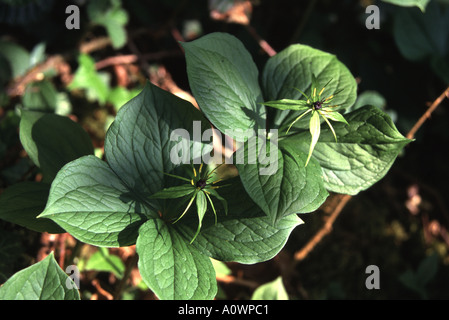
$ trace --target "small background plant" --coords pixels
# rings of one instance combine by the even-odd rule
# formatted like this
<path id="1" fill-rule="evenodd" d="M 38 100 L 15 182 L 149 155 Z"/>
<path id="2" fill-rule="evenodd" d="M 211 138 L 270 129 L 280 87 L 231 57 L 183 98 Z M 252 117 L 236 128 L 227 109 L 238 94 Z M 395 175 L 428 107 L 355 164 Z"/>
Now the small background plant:
<path id="1" fill-rule="evenodd" d="M 448 216 L 446 155 L 440 149 L 447 144 L 449 40 L 448 9 L 446 1 L 374 1 L 382 13 L 381 30 L 365 29 L 365 2 L 349 2 L 219 1 L 155 1 L 150 4 L 110 0 L 81 4 L 81 30 L 66 30 L 64 25 L 66 1 L 27 0 L 16 3 L 0 0 L 0 113 L 0 278 L 2 298 L 104 299 L 185 298 L 248 299 L 416 298 L 447 299 Z M 260 162 L 254 166 L 240 164 L 222 171 L 234 187 L 218 189 L 218 194 L 227 200 L 228 215 L 221 201 L 214 201 L 218 224 L 209 204 L 197 237 L 198 215 L 190 211 L 174 225 L 160 218 L 160 213 L 179 217 L 178 202 L 148 199 L 164 187 L 180 184 L 162 173 L 181 174 L 167 161 L 157 162 L 147 138 L 164 144 L 169 138 L 163 119 L 173 127 L 191 130 L 192 120 L 201 121 L 203 128 L 254 130 L 289 126 L 299 113 L 262 106 L 264 102 L 285 99 L 299 100 L 309 92 L 313 74 L 326 89 L 323 98 L 335 94 L 332 102 L 349 124 L 331 122 L 336 136 L 325 122 L 320 125 L 320 135 L 307 166 L 311 137 L 307 115 L 295 123 L 287 135 L 280 133 L 278 159 L 285 176 L 259 177 Z M 25 280 L 47 271 L 62 290 L 68 277 L 64 275 L 68 265 L 76 265 L 80 271 L 80 291 L 60 290 L 53 295 L 31 296 Z M 181 271 L 180 251 L 192 257 L 185 265 L 201 280 L 195 288 L 187 281 L 179 283 L 180 291 L 172 290 L 173 279 L 187 275 Z M 73 196 L 71 205 L 84 205 L 85 215 L 62 210 L 57 199 L 75 185 L 84 202 Z M 365 267 L 373 263 L 380 267 L 382 290 L 365 289 Z M 295 181 L 306 181 L 299 194 L 288 191 L 287 177 Z M 426 122 L 418 121 L 430 103 L 432 118 Z M 140 142 L 140 157 L 130 158 L 125 155 L 137 154 L 129 142 Z M 164 249 L 153 260 L 148 253 L 150 247 Z M 158 128 L 138 133 L 129 128 Z M 176 272 L 167 274 L 166 263 L 173 265 Z M 39 289 L 46 293 L 48 283 L 42 282 Z M 250 139 L 243 144 L 247 148 L 256 141 Z M 171 243 L 162 242 L 158 232 Z M 91 219 L 93 208 L 99 213 Z"/>

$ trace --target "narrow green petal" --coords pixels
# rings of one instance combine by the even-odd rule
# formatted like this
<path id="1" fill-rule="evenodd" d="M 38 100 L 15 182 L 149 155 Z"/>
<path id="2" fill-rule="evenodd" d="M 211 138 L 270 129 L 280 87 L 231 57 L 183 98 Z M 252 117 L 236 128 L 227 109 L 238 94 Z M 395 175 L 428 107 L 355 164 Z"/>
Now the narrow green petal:
<path id="1" fill-rule="evenodd" d="M 180 176 L 166 173 L 162 173 L 168 176 L 183 180 L 189 182 L 190 182 L 190 179 Z"/>
<path id="2" fill-rule="evenodd" d="M 191 244 L 195 240 L 199 233 L 202 225 L 202 221 L 207 210 L 207 202 L 206 197 L 204 192 L 199 192 L 197 193 L 196 202 L 198 218 L 199 221 L 197 230 L 193 238 L 190 242 Z"/>
<path id="3" fill-rule="evenodd" d="M 308 156 L 305 166 L 307 166 L 313 152 L 315 146 L 318 141 L 320 134 L 320 118 L 318 112 L 313 112 L 310 121 L 310 132 L 312 137 Z"/>
<path id="4" fill-rule="evenodd" d="M 176 186 L 168 188 L 165 188 L 155 193 L 148 198 L 152 199 L 171 199 L 178 198 L 189 195 L 195 192 L 195 188 L 190 185 L 184 185 Z"/>
<path id="5" fill-rule="evenodd" d="M 322 114 L 323 117 L 326 123 L 327 123 L 331 130 L 334 136 L 336 143 L 337 141 L 337 137 L 335 131 L 332 126 L 331 124 L 325 115 Z"/>
<path id="6" fill-rule="evenodd" d="M 335 111 L 330 111 L 332 112 L 326 112 L 326 117 L 331 120 L 333 121 L 345 123 L 345 124 L 349 125 L 349 124 L 343 116 L 339 113 Z"/>
<path id="7" fill-rule="evenodd" d="M 281 100 L 263 102 L 261 104 L 281 110 L 294 110 L 298 111 L 300 110 L 304 110 L 308 108 L 307 103 L 306 101 L 302 100 L 285 99 L 281 99 Z"/>
<path id="8" fill-rule="evenodd" d="M 300 90 L 296 88 L 293 88 L 299 92 L 305 97 L 309 100 L 311 100 L 310 97 Z"/>
<path id="9" fill-rule="evenodd" d="M 295 123 L 301 119 L 301 118 L 307 114 L 312 111 L 312 109 L 308 109 L 307 111 L 303 113 L 292 122 L 288 128 L 286 132 L 288 133 L 291 128 L 294 124 Z"/>
<path id="10" fill-rule="evenodd" d="M 186 213 L 188 211 L 196 197 L 198 193 L 198 189 L 197 191 L 196 189 L 190 200 L 186 208 L 182 214 L 172 223 L 174 223 L 178 222 Z"/>
<path id="11" fill-rule="evenodd" d="M 226 216 L 228 212 L 227 201 L 223 198 L 221 197 L 215 189 L 208 189 L 208 191 L 211 195 L 215 197 L 222 202 L 222 204 L 225 210 L 225 211 Z"/>
<path id="12" fill-rule="evenodd" d="M 215 224 L 217 224 L 217 214 L 212 200 L 207 192 L 205 194 L 212 208 L 215 218 Z"/>

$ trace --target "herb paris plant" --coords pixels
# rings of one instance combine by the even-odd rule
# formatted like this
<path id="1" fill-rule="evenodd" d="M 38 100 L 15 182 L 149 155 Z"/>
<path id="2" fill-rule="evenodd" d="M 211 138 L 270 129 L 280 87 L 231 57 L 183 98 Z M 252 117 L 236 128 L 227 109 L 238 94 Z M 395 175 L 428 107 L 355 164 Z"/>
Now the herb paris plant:
<path id="1" fill-rule="evenodd" d="M 263 71 L 260 86 L 257 67 L 240 41 L 228 34 L 215 33 L 184 44 L 189 82 L 202 113 L 189 103 L 149 83 L 140 94 L 120 109 L 106 136 L 105 147 L 107 163 L 93 156 L 84 156 L 65 165 L 58 173 L 51 186 L 48 202 L 41 216 L 52 220 L 79 240 L 98 246 L 113 247 L 135 244 L 139 259 L 138 267 L 146 284 L 160 299 L 213 299 L 217 291 L 215 275 L 210 259 L 248 263 L 262 262 L 272 258 L 283 248 L 292 230 L 303 222 L 296 214 L 315 211 L 325 200 L 329 191 L 356 193 L 367 188 L 383 177 L 404 145 L 409 142 L 396 129 L 388 116 L 378 109 L 369 107 L 360 108 L 344 116 L 348 124 L 338 122 L 331 128 L 322 129 L 311 156 L 310 147 L 310 134 L 303 122 L 292 110 L 271 109 L 273 113 L 267 113 L 261 102 L 300 98 L 298 90 L 290 90 L 294 86 L 304 92 L 313 85 L 311 79 L 314 74 L 319 84 L 335 79 L 326 86 L 328 96 L 334 95 L 332 102 L 342 112 L 354 103 L 356 96 L 356 83 L 347 68 L 332 55 L 303 45 L 292 45 L 268 60 Z M 194 139 L 179 142 L 171 139 L 172 131 L 182 127 L 193 136 L 193 122 L 200 122 L 203 131 L 210 127 L 208 120 L 219 130 L 238 129 L 246 134 L 233 137 L 242 143 L 239 150 L 248 156 L 251 150 L 261 150 L 255 135 L 247 135 L 260 129 L 281 128 L 295 121 L 291 128 L 296 134 L 279 136 L 278 148 L 270 149 L 278 161 L 278 169 L 270 175 L 260 176 L 259 169 L 269 165 L 258 158 L 255 164 L 236 162 L 239 176 L 228 179 L 218 195 L 213 188 L 211 176 L 200 167 L 189 180 L 180 174 L 183 167 L 171 161 L 170 152 L 179 143 L 188 143 L 191 162 L 211 150 L 210 144 Z M 332 101 L 312 92 L 314 111 L 326 110 L 322 105 Z M 211 195 L 221 201 L 213 203 Z M 323 114 L 332 120 L 329 112 Z M 180 186 L 180 179 L 187 183 Z"/>

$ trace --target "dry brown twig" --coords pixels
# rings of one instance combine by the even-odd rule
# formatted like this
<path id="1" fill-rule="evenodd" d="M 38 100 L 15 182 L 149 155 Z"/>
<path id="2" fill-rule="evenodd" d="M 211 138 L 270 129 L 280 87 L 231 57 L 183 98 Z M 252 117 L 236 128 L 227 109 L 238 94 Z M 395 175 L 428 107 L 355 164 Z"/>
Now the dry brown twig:
<path id="1" fill-rule="evenodd" d="M 423 125 L 425 121 L 431 117 L 431 115 L 444 99 L 445 98 L 449 98 L 449 87 L 447 87 L 445 91 L 436 99 L 434 101 L 427 110 L 415 124 L 406 136 L 409 139 L 413 139 L 416 133 L 422 125 Z"/>
<path id="2" fill-rule="evenodd" d="M 315 247 L 324 237 L 332 231 L 333 224 L 336 219 L 352 196 L 348 195 L 335 195 L 338 197 L 337 202 L 338 202 L 333 211 L 325 223 L 322 227 L 308 243 L 300 250 L 295 253 L 294 258 L 296 262 L 302 261 Z"/>

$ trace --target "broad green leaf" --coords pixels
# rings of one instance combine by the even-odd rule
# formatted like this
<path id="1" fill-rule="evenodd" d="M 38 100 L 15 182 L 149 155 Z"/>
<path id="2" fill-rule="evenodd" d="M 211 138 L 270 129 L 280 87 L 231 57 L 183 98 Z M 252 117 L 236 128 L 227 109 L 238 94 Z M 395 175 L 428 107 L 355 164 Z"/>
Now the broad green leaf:
<path id="1" fill-rule="evenodd" d="M 39 217 L 50 218 L 77 239 L 90 244 L 99 246 L 112 247 L 131 245 L 135 243 L 138 229 L 147 217 L 155 213 L 140 200 L 135 198 L 120 178 L 116 176 L 107 163 L 94 156 L 85 156 L 70 163 L 61 169 L 52 184 L 46 208 Z"/>
<path id="2" fill-rule="evenodd" d="M 23 107 L 27 110 L 54 112 L 57 104 L 57 99 L 58 93 L 52 82 L 46 80 L 38 82 L 34 82 L 28 85 L 25 90 L 22 100 Z"/>
<path id="3" fill-rule="evenodd" d="M 202 111 L 217 129 L 224 133 L 228 130 L 229 135 L 240 141 L 245 140 L 259 129 L 265 129 L 265 107 L 258 103 L 263 99 L 258 80 L 258 70 L 252 58 L 241 42 L 232 35 L 221 33 L 212 33 L 191 42 L 182 43 L 186 55 L 187 71 L 191 89 Z M 247 129 L 251 133 L 246 135 Z"/>
<path id="4" fill-rule="evenodd" d="M 12 42 L 0 40 L 0 56 L 4 57 L 8 61 L 12 78 L 18 77 L 24 74 L 30 66 L 30 54 L 21 46 Z"/>
<path id="5" fill-rule="evenodd" d="M 50 188 L 50 185 L 45 183 L 31 182 L 22 182 L 11 186 L 4 190 L 0 197 L 0 218 L 7 221 L 20 225 L 32 230 L 39 232 L 60 233 L 65 231 L 52 221 L 47 219 L 37 219 L 36 217 L 44 210 L 47 200 Z"/>
<path id="6" fill-rule="evenodd" d="M 214 298 L 217 292 L 217 286 L 215 276 L 215 271 L 209 258 L 198 251 L 195 247 L 191 245 L 170 225 L 165 223 L 159 219 L 150 219 L 140 228 L 136 246 L 137 251 L 139 258 L 138 266 L 143 279 L 150 289 L 161 299 L 167 300 L 208 299 Z"/>
<path id="7" fill-rule="evenodd" d="M 191 104 L 172 95 L 148 83 L 142 92 L 120 109 L 114 122 L 108 131 L 105 144 L 106 163 L 95 157 L 84 157 L 67 165 L 59 172 L 52 185 L 47 206 L 41 217 L 50 218 L 75 237 L 87 243 L 100 246 L 113 247 L 133 244 L 137 236 L 137 230 L 146 218 L 156 216 L 159 209 L 164 215 L 168 205 L 175 205 L 179 202 L 170 201 L 167 205 L 148 202 L 150 195 L 161 190 L 166 183 L 164 172 L 170 172 L 176 167 L 171 158 L 171 151 L 178 142 L 170 140 L 171 133 L 178 128 L 187 128 L 191 138 L 194 125 L 193 120 L 198 121 L 196 130 L 201 131 L 207 123 L 199 112 Z M 197 143 L 192 146 L 191 157 L 200 155 L 202 145 L 198 143 L 199 151 L 195 151 Z M 173 212 L 177 217 L 181 212 Z M 190 139 L 186 141 L 188 148 Z"/>
<path id="8" fill-rule="evenodd" d="M 394 20 L 393 32 L 396 43 L 402 55 L 408 59 L 413 61 L 425 59 L 431 56 L 444 57 L 449 53 L 449 8 L 445 10 L 434 1 L 429 4 L 425 13 L 420 12 L 417 8 L 405 8 L 397 11 Z"/>
<path id="9" fill-rule="evenodd" d="M 140 94 L 131 100 L 119 110 L 115 120 L 107 132 L 105 143 L 105 151 L 107 160 L 112 169 L 133 192 L 148 196 L 170 185 L 166 184 L 168 177 L 163 173 L 170 173 L 184 162 L 191 163 L 192 159 L 199 161 L 202 152 L 210 152 L 210 147 L 206 148 L 201 141 L 202 133 L 210 127 L 207 121 L 199 111 L 190 103 L 177 97 L 172 94 L 157 87 L 148 82 Z M 173 151 L 178 145 L 183 146 L 178 165 L 173 157 Z M 178 137 L 176 129 L 180 132 Z"/>
<path id="10" fill-rule="evenodd" d="M 3 284 L 0 288 L 0 300 L 80 300 L 79 293 L 74 282 L 68 276 L 58 265 L 54 258 L 53 252 L 43 260 L 27 268 L 16 273 Z"/>
<path id="11" fill-rule="evenodd" d="M 406 7 L 410 7 L 415 6 L 419 8 L 423 13 L 426 9 L 426 7 L 430 0 L 381 0 L 384 2 L 390 3 L 396 5 Z"/>
<path id="12" fill-rule="evenodd" d="M 357 100 L 353 106 L 345 111 L 347 113 L 355 110 L 364 106 L 369 105 L 377 107 L 383 111 L 387 104 L 386 100 L 379 92 L 375 91 L 368 90 L 358 94 Z"/>
<path id="13" fill-rule="evenodd" d="M 348 125 L 339 122 L 333 125 L 338 139 L 337 143 L 330 129 L 322 127 L 320 138 L 315 147 L 312 157 L 318 161 L 322 169 L 325 187 L 330 191 L 347 194 L 354 195 L 368 188 L 384 177 L 400 152 L 410 141 L 400 134 L 387 114 L 375 107 L 365 106 L 345 115 Z M 291 143 L 295 144 L 297 149 L 307 152 L 309 145 L 310 134 L 302 133 L 288 138 Z"/>
<path id="14" fill-rule="evenodd" d="M 43 171 L 45 181 L 51 182 L 58 172 L 65 164 L 82 156 L 86 155 L 93 154 L 93 146 L 90 138 L 81 126 L 67 117 L 61 116 L 54 114 L 47 114 L 40 112 L 23 110 L 20 123 L 20 139 L 24 148 L 33 162 Z"/>
<path id="15" fill-rule="evenodd" d="M 337 92 L 339 92 L 334 98 L 333 103 L 339 106 L 339 110 L 343 110 L 351 106 L 356 101 L 356 92 L 357 86 L 354 78 L 345 65 L 338 60 L 336 56 L 310 47 L 306 45 L 295 44 L 288 47 L 269 59 L 264 68 L 262 75 L 262 88 L 266 102 L 283 99 L 306 99 L 296 88 L 303 92 L 309 94 L 313 76 L 316 76 L 318 89 L 329 83 L 323 93 L 322 97 L 328 97 Z M 298 116 L 298 112 L 285 110 L 286 111 L 275 111 L 273 118 L 273 123 L 276 127 L 287 123 L 289 124 Z M 303 128 L 308 128 L 308 122 L 305 118 L 294 125 Z"/>
<path id="16" fill-rule="evenodd" d="M 235 162 L 242 182 L 247 192 L 251 197 L 271 219 L 273 224 L 287 215 L 314 211 L 322 204 L 328 195 L 323 184 L 321 170 L 316 162 L 312 161 L 305 167 L 307 157 L 304 153 L 295 151 L 295 146 L 290 144 L 285 139 L 278 146 L 270 142 L 270 155 L 264 158 L 266 154 L 265 146 L 260 137 L 254 137 L 249 140 L 242 151 L 237 150 Z M 253 164 L 250 155 L 257 151 L 257 155 L 253 157 L 255 164 Z M 238 152 L 245 152 L 243 157 Z"/>
<path id="17" fill-rule="evenodd" d="M 253 300 L 289 300 L 289 297 L 283 284 L 282 277 L 279 277 L 272 281 L 262 285 L 255 290 L 251 298 Z"/>
<path id="18" fill-rule="evenodd" d="M 117 111 L 130 100 L 136 96 L 141 92 L 141 89 L 135 89 L 129 90 L 124 87 L 118 86 L 110 90 L 107 100 L 109 102 L 113 105 L 116 111 Z"/>
<path id="19" fill-rule="evenodd" d="M 109 272 L 114 274 L 117 278 L 122 278 L 123 274 L 125 270 L 125 265 L 120 257 L 109 253 L 107 248 L 100 247 L 89 259 L 84 267 L 84 270 L 92 270 L 100 272 Z"/>
<path id="20" fill-rule="evenodd" d="M 281 219 L 273 227 L 272 218 L 265 215 L 258 205 L 249 198 L 239 178 L 239 176 L 226 182 L 232 186 L 218 189 L 221 196 L 227 200 L 228 214 L 226 215 L 220 203 L 216 205 L 218 223 L 215 223 L 215 217 L 209 211 L 203 219 L 201 232 L 192 244 L 196 248 L 204 254 L 220 261 L 232 261 L 241 263 L 250 264 L 266 261 L 274 257 L 284 246 L 292 230 L 303 221 L 293 214 Z M 189 214 L 173 226 L 178 230 L 188 242 L 193 236 L 197 227 L 197 217 Z"/>
<path id="21" fill-rule="evenodd" d="M 211 259 L 212 264 L 214 268 L 215 272 L 217 276 L 221 275 L 222 276 L 230 275 L 232 272 L 232 270 L 223 262 L 213 259 Z"/>

